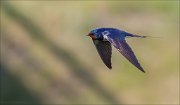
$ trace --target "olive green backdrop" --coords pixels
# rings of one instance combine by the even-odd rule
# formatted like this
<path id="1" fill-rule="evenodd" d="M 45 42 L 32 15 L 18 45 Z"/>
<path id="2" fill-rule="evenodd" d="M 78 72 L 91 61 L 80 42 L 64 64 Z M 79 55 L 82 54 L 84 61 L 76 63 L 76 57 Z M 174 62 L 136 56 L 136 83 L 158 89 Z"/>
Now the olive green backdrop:
<path id="1" fill-rule="evenodd" d="M 0 74 L 1 82 L 0 88 L 1 92 L 0 100 L 1 104 L 83 104 L 156 104 L 179 104 L 179 17 L 179 1 L 154 1 L 143 1 L 138 1 L 1 1 L 1 36 L 0 47 L 1 59 L 0 63 L 1 70 Z M 113 48 L 112 63 L 113 69 L 109 70 L 102 62 L 90 38 L 85 35 L 92 29 L 99 27 L 112 27 L 117 28 L 139 35 L 155 36 L 160 38 L 148 38 L 144 39 L 132 38 L 128 38 L 127 41 L 129 43 L 146 72 L 145 74 L 141 72 L 126 60 L 117 50 Z"/>

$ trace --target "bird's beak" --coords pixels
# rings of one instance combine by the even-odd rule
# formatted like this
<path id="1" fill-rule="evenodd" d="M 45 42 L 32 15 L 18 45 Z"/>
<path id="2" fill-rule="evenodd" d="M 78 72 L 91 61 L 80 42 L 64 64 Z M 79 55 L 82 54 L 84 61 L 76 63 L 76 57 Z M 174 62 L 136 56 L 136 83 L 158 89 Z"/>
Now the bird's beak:
<path id="1" fill-rule="evenodd" d="M 91 36 L 93 34 L 91 33 L 88 34 L 88 35 L 85 36 Z"/>

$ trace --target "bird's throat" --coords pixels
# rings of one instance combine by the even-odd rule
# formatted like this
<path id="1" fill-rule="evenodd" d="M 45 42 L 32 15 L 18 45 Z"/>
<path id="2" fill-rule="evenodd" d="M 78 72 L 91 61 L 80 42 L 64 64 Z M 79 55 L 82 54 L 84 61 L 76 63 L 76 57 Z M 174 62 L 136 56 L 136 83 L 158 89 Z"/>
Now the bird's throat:
<path id="1" fill-rule="evenodd" d="M 91 38 L 95 40 L 97 38 L 93 35 L 89 35 Z"/>

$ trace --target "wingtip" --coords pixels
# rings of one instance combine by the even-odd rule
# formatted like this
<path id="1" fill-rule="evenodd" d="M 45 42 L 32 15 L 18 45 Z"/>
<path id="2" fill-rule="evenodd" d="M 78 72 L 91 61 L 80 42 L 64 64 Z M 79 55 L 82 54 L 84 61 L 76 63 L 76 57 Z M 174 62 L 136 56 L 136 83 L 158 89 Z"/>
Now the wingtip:
<path id="1" fill-rule="evenodd" d="M 144 73 L 146 73 L 143 68 L 140 68 L 138 69 Z"/>
<path id="2" fill-rule="evenodd" d="M 109 68 L 110 71 L 112 68 L 111 64 L 110 66 L 106 66 Z"/>
<path id="3" fill-rule="evenodd" d="M 143 71 L 141 70 L 143 73 L 147 73 L 143 70 Z"/>
<path id="4" fill-rule="evenodd" d="M 112 70 L 112 67 L 107 67 L 111 70 Z"/>

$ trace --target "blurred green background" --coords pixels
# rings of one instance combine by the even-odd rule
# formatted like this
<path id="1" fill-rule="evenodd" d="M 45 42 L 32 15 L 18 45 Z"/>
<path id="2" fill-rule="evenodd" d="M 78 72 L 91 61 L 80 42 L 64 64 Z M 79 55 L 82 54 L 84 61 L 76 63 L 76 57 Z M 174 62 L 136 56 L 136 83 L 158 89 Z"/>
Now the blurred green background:
<path id="1" fill-rule="evenodd" d="M 116 104 L 179 104 L 179 17 L 179 1 L 143 1 L 138 1 L 54 1 L 1 1 L 1 39 L 0 43 L 1 51 L 0 71 L 1 85 L 1 95 L 0 100 L 1 104 Z M 161 38 L 148 38 L 144 39 L 132 38 L 127 39 L 128 44 L 129 43 L 146 72 L 145 74 L 141 72 L 126 60 L 117 50 L 113 48 L 112 63 L 113 69 L 109 70 L 102 62 L 92 42 L 91 38 L 85 36 L 90 30 L 98 27 L 112 27 L 121 29 L 135 34 L 153 36 Z"/>

